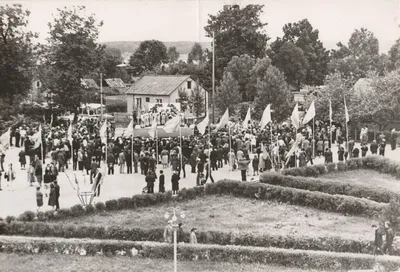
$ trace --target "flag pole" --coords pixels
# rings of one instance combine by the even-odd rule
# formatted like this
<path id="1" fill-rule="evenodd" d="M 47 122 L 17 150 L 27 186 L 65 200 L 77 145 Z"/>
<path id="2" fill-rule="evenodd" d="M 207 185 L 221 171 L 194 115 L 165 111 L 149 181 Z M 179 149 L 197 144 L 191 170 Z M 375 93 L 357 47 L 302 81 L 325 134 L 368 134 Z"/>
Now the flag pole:
<path id="1" fill-rule="evenodd" d="M 180 114 L 179 117 L 179 130 L 180 138 L 179 136 L 180 140 L 180 162 L 181 170 L 183 173 L 183 159 L 182 144 L 182 140 L 181 125 L 181 119 L 182 121 Z"/>
<path id="2" fill-rule="evenodd" d="M 40 133 L 41 140 L 40 138 L 41 142 L 41 148 L 42 164 L 42 181 L 44 184 L 44 166 L 45 162 L 44 157 L 43 139 L 42 134 L 43 136 L 43 131 L 41 128 L 41 135 Z"/>
<path id="3" fill-rule="evenodd" d="M 272 127 L 272 123 L 271 121 L 270 128 L 270 132 L 271 144 L 271 148 L 270 152 L 271 156 L 270 155 L 271 164 L 273 165 L 271 165 L 274 170 L 273 153 L 273 148 L 274 150 L 273 141 L 273 134 Z M 278 150 L 279 152 L 279 148 L 278 146 Z M 278 152 L 278 156 L 279 158 L 279 154 Z M 263 148 L 265 148 L 264 145 Z"/>
<path id="4" fill-rule="evenodd" d="M 158 148 L 158 130 L 156 126 L 155 136 L 156 140 L 156 165 L 160 164 L 159 163 L 159 159 L 158 155 L 159 157 Z"/>
<path id="5" fill-rule="evenodd" d="M 314 135 L 315 131 L 315 117 L 313 117 L 313 122 L 312 137 L 313 137 L 311 143 L 312 145 L 313 155 L 312 155 L 314 159 L 315 157 L 315 142 L 313 145 L 313 143 L 315 140 L 315 133 Z"/>
<path id="6" fill-rule="evenodd" d="M 134 157 L 133 142 L 134 125 L 134 121 L 132 116 L 132 126 L 131 141 L 131 172 L 133 173 L 132 169 L 133 167 L 134 161 L 133 163 Z"/>

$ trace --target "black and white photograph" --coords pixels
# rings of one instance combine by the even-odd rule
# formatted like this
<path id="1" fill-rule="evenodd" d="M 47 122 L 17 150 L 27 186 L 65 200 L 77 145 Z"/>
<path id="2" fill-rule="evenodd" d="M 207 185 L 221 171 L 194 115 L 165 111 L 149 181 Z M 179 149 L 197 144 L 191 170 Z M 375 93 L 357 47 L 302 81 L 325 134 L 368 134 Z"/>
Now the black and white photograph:
<path id="1" fill-rule="evenodd" d="M 87 272 L 91 271 L 186 272 L 316 272 L 329 271 L 400 272 L 400 0 L 211 0 L 0 0 L 0 272 Z"/>

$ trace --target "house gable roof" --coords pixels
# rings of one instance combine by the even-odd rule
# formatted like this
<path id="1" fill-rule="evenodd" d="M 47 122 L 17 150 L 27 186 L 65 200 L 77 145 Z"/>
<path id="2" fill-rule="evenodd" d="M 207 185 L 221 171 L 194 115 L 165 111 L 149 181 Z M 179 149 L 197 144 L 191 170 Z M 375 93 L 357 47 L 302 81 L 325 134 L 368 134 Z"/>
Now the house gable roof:
<path id="1" fill-rule="evenodd" d="M 176 75 L 172 76 L 144 76 L 129 88 L 126 94 L 137 95 L 156 95 L 167 96 L 174 92 L 179 86 L 189 78 L 192 78 L 188 75 Z"/>
<path id="2" fill-rule="evenodd" d="M 104 79 L 104 80 L 108 86 L 108 87 L 117 88 L 122 88 L 126 87 L 124 82 L 123 82 L 121 78 L 107 78 L 109 79 Z"/>
<path id="3" fill-rule="evenodd" d="M 86 87 L 89 88 L 95 89 L 99 89 L 99 87 L 95 81 L 94 79 L 88 78 L 84 78 L 81 83 Z"/>

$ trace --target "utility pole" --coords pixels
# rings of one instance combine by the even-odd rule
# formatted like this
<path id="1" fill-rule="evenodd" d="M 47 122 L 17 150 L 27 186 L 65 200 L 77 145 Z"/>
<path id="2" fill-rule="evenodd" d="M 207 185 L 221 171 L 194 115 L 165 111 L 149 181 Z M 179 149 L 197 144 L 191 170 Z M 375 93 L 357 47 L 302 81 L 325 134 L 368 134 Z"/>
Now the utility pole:
<path id="1" fill-rule="evenodd" d="M 101 98 L 100 96 L 101 100 L 101 122 L 103 122 L 103 97 L 102 82 L 102 73 L 100 73 L 100 94 Z"/>
<path id="2" fill-rule="evenodd" d="M 212 63 L 212 105 L 213 119 L 213 123 L 215 123 L 215 34 L 213 30 L 213 46 Z"/>

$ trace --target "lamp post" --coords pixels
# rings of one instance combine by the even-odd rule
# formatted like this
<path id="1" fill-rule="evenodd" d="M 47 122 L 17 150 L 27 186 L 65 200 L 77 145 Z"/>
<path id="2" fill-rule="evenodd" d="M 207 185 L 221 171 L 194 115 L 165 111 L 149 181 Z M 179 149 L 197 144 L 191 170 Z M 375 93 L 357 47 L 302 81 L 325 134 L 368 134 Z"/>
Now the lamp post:
<path id="1" fill-rule="evenodd" d="M 173 207 L 172 210 L 172 214 L 171 214 L 167 211 L 164 216 L 164 218 L 168 220 L 172 220 L 173 233 L 174 253 L 174 272 L 177 272 L 177 234 L 178 224 L 176 224 L 176 223 L 178 219 L 177 215 L 177 210 L 179 210 L 179 207 Z M 181 211 L 179 215 L 179 217 L 183 219 L 185 218 L 185 214 Z"/>

